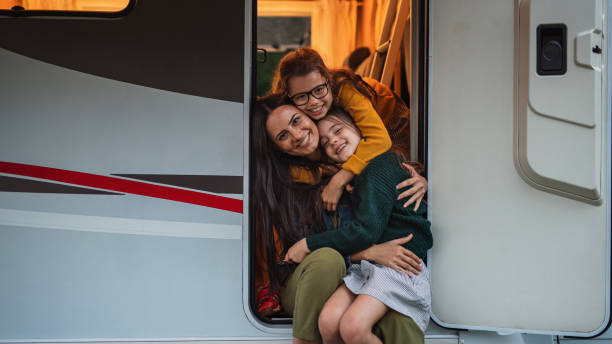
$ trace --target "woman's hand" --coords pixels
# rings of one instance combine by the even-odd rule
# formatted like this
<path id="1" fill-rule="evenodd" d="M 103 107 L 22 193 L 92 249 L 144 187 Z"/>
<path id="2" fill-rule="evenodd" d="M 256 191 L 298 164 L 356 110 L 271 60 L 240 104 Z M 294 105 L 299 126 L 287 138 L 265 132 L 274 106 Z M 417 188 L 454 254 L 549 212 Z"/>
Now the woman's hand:
<path id="1" fill-rule="evenodd" d="M 354 174 L 352 172 L 342 169 L 331 178 L 329 183 L 323 188 L 322 194 L 322 198 L 325 209 L 329 211 L 336 211 L 338 202 L 346 185 L 354 178 Z"/>
<path id="2" fill-rule="evenodd" d="M 290 263 L 294 263 L 298 264 L 302 262 L 306 256 L 311 252 L 307 245 L 306 238 L 304 238 L 294 244 L 288 251 L 283 260 Z"/>
<path id="3" fill-rule="evenodd" d="M 387 266 L 405 273 L 411 277 L 420 273 L 422 269 L 421 265 L 421 259 L 411 251 L 401 246 L 411 240 L 413 236 L 411 233 L 409 236 L 389 241 L 382 244 L 374 245 L 367 249 L 358 253 L 351 255 L 351 261 L 359 261 L 362 259 L 373 261 L 376 263 Z"/>
<path id="4" fill-rule="evenodd" d="M 427 192 L 428 186 L 427 180 L 423 177 L 419 175 L 413 167 L 406 163 L 402 163 L 402 165 L 412 176 L 412 177 L 403 181 L 395 187 L 399 190 L 411 186 L 413 186 L 407 190 L 403 191 L 398 197 L 398 200 L 411 196 L 408 201 L 404 203 L 403 207 L 407 207 L 413 203 L 415 203 L 414 211 L 418 209 L 425 194 Z"/>

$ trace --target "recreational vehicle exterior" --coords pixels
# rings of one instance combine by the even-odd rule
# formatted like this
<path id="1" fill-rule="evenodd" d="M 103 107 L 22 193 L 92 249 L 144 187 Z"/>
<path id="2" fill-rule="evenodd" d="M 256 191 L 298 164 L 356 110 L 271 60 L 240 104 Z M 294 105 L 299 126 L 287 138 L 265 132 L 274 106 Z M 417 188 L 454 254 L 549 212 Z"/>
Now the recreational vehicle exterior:
<path id="1" fill-rule="evenodd" d="M 256 2 L 249 0 L 131 0 L 121 9 L 108 12 L 30 10 L 26 7 L 0 8 L 0 343 L 220 342 L 291 343 L 291 320 L 260 318 L 253 309 L 251 215 L 249 211 L 249 116 L 254 94 Z M 412 94 L 419 94 L 420 150 L 426 160 L 429 184 L 428 207 L 435 243 L 427 259 L 432 278 L 433 312 L 424 340 L 429 344 L 530 343 L 612 343 L 610 324 L 611 241 L 611 128 L 608 18 L 612 0 L 412 0 L 412 7 L 422 9 L 410 23 L 426 23 L 419 34 L 427 38 L 421 68 L 422 80 Z"/>

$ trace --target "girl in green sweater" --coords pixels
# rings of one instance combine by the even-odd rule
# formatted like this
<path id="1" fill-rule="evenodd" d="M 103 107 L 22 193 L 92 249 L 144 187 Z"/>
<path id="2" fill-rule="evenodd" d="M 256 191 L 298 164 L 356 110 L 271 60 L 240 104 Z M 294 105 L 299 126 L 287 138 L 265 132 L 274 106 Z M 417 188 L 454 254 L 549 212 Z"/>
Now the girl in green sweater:
<path id="1" fill-rule="evenodd" d="M 288 250 L 285 260 L 289 262 L 300 263 L 308 253 L 322 247 L 332 247 L 345 256 L 362 250 L 372 245 L 411 235 L 413 240 L 403 245 L 422 260 L 433 243 L 429 222 L 425 218 L 426 207 L 423 203 L 415 210 L 403 207 L 403 202 L 397 199 L 399 193 L 395 187 L 398 182 L 410 176 L 401 166 L 397 155 L 389 150 L 373 159 L 370 163 L 354 181 L 354 189 L 351 198 L 353 218 L 349 226 L 338 230 L 310 235 L 299 241 Z M 428 270 L 422 264 L 422 272 L 415 276 L 399 267 L 392 268 L 363 260 L 358 264 L 351 264 L 342 286 L 328 300 L 319 317 L 319 329 L 325 343 L 381 343 L 380 339 L 372 334 L 372 326 L 391 309 L 411 318 L 423 333 L 428 325 L 431 300 Z M 348 115 L 341 110 L 334 109 L 318 123 L 321 145 L 330 159 L 338 163 L 344 162 L 354 153 L 361 141 L 361 134 Z"/>

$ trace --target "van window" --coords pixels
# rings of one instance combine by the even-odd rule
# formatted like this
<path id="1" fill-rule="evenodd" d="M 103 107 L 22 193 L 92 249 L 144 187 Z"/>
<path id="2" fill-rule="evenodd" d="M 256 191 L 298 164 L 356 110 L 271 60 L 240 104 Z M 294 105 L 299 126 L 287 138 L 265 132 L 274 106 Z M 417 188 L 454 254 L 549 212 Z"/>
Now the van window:
<path id="1" fill-rule="evenodd" d="M 257 37 L 258 47 L 268 49 L 286 49 L 297 48 L 301 46 L 310 46 L 310 17 L 263 17 L 258 20 Z"/>
<path id="2" fill-rule="evenodd" d="M 78 0 L 66 1 L 44 0 L 0 0 L 0 10 L 27 11 L 59 11 L 82 12 L 101 12 L 106 13 L 119 12 L 127 8 L 131 0 Z"/>
<path id="3" fill-rule="evenodd" d="M 311 45 L 311 16 L 263 16 L 258 18 L 257 25 L 257 48 L 266 50 L 266 56 L 265 61 L 258 66 L 257 74 L 257 96 L 263 96 L 270 90 L 274 71 L 280 60 L 286 53 L 297 48 Z M 263 60 L 260 56 L 258 60 Z"/>

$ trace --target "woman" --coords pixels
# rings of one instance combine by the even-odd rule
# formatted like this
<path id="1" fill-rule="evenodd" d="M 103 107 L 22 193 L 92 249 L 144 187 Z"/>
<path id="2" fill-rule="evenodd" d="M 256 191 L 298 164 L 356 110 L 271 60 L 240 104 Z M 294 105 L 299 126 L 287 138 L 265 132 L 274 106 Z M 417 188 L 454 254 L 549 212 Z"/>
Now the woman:
<path id="1" fill-rule="evenodd" d="M 290 267 L 279 263 L 289 247 L 306 235 L 325 231 L 322 202 L 320 196 L 320 186 L 325 168 L 320 168 L 323 156 L 318 148 L 319 135 L 315 124 L 299 110 L 288 103 L 283 96 L 271 95 L 256 103 L 252 118 L 254 171 L 253 176 L 253 205 L 256 221 L 256 239 L 258 243 L 258 290 L 266 285 L 266 277 L 269 277 L 269 291 L 280 291 L 281 305 L 294 316 L 294 343 L 320 342 L 321 338 L 317 326 L 317 319 L 323 305 L 339 284 L 346 271 L 345 261 L 336 251 L 326 248 L 312 252 L 298 267 Z M 382 246 L 374 246 L 351 257 L 352 260 L 368 259 L 381 264 L 396 265 L 417 274 L 421 266 L 411 252 L 398 246 L 410 239 L 404 238 L 386 243 Z M 373 331 L 388 343 L 394 342 L 403 332 L 402 317 L 391 312 L 379 322 Z M 298 166 L 309 174 L 310 183 L 293 183 L 292 166 Z M 423 188 L 426 183 L 420 178 L 416 184 Z"/>

